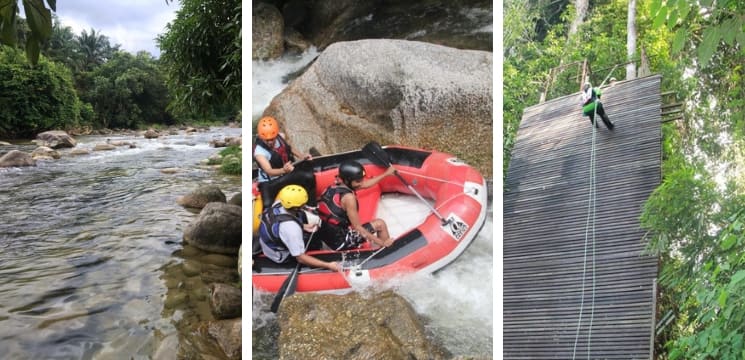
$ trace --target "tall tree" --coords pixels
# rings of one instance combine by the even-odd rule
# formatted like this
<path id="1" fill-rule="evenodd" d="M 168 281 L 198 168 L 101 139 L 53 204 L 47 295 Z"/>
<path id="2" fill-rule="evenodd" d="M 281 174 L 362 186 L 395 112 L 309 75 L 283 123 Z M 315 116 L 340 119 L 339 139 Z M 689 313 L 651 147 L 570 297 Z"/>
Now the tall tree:
<path id="1" fill-rule="evenodd" d="M 204 115 L 228 106 L 237 109 L 240 105 L 241 71 L 241 2 L 237 0 L 181 0 L 181 8 L 177 13 L 175 20 L 167 25 L 166 33 L 158 36 L 157 41 L 161 50 L 160 60 L 166 70 L 169 90 L 173 97 L 171 107 L 175 113 L 182 115 Z"/>
<path id="2" fill-rule="evenodd" d="M 74 33 L 72 28 L 68 26 L 62 26 L 57 17 L 55 15 L 50 40 L 45 43 L 41 50 L 42 54 L 52 60 L 64 64 L 74 72 L 81 70 L 79 51 L 79 47 Z"/>
<path id="3" fill-rule="evenodd" d="M 569 29 L 568 35 L 571 36 L 576 33 L 580 25 L 584 22 L 588 12 L 589 6 L 589 0 L 575 0 L 575 15 Z"/>
<path id="4" fill-rule="evenodd" d="M 95 67 L 102 64 L 113 57 L 114 53 L 120 48 L 118 44 L 112 47 L 107 36 L 97 32 L 92 28 L 89 33 L 85 30 L 83 30 L 80 35 L 76 37 L 76 42 L 77 41 L 82 63 L 82 69 L 86 71 L 91 71 Z"/>
<path id="5" fill-rule="evenodd" d="M 636 30 L 636 0 L 629 0 L 628 6 L 627 25 L 627 61 L 629 61 L 626 66 L 626 80 L 630 80 L 636 78 L 636 67 L 633 61 L 636 50 L 637 33 Z"/>

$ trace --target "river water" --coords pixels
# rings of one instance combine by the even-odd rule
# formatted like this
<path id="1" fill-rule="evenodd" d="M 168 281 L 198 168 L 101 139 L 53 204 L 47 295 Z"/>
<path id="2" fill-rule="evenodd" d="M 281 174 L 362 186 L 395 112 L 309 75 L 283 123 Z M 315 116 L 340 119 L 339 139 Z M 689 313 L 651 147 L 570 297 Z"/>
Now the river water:
<path id="1" fill-rule="evenodd" d="M 241 135 L 241 129 L 225 127 L 191 135 L 179 134 L 156 139 L 128 136 L 79 136 L 77 148 L 90 148 L 109 139 L 133 142 L 137 148 L 120 147 L 112 151 L 98 151 L 82 156 L 63 155 L 59 160 L 39 161 L 36 167 L 0 168 L 0 333 L 0 357 L 7 359 L 91 359 L 148 358 L 157 354 L 175 354 L 179 345 L 188 352 L 212 352 L 189 331 L 199 320 L 211 320 L 207 302 L 207 287 L 199 273 L 214 273 L 216 277 L 234 278 L 236 259 L 214 257 L 182 244 L 183 229 L 197 216 L 176 204 L 176 199 L 203 184 L 217 184 L 228 198 L 240 191 L 240 177 L 222 175 L 198 162 L 220 151 L 208 145 L 210 139 Z M 0 152 L 17 149 L 29 152 L 36 146 L 26 143 L 0 148 Z M 175 174 L 161 173 L 163 168 L 179 168 Z M 188 351 L 190 346 L 201 350 Z"/>

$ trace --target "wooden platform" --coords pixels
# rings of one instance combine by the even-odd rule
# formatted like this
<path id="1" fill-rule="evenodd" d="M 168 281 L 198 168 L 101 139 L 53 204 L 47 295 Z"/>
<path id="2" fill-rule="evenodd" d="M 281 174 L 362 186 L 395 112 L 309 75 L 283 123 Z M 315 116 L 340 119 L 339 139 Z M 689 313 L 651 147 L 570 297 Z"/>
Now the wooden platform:
<path id="1" fill-rule="evenodd" d="M 620 82 L 603 89 L 602 101 L 610 118 L 616 125 L 614 131 L 607 130 L 601 122 L 596 134 L 596 198 L 595 243 L 593 248 L 591 231 L 587 233 L 588 209 L 592 129 L 588 118 L 582 116 L 578 93 L 546 102 L 526 109 L 518 133 L 505 184 L 504 203 L 503 359 L 572 359 L 574 355 L 578 359 L 594 359 L 649 359 L 652 351 L 651 334 L 654 326 L 653 307 L 653 281 L 657 274 L 657 258 L 642 256 L 644 230 L 640 230 L 639 219 L 644 202 L 660 182 L 661 142 L 661 117 L 660 76 L 652 76 L 636 80 Z M 593 250 L 595 263 L 593 276 Z M 583 298 L 583 272 L 585 277 Z"/>

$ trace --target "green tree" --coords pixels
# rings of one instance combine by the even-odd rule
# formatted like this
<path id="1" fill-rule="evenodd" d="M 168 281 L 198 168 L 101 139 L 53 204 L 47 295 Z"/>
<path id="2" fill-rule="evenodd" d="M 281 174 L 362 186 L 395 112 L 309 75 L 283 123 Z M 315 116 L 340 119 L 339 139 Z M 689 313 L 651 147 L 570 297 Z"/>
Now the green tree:
<path id="1" fill-rule="evenodd" d="M 37 64 L 40 51 L 40 46 L 50 37 L 52 26 L 51 11 L 45 7 L 45 0 L 22 0 L 27 22 L 31 31 L 25 45 L 26 49 L 27 57 L 33 65 Z M 0 43 L 7 45 L 15 45 L 17 41 L 17 26 L 19 9 L 17 0 L 0 0 Z M 52 11 L 56 11 L 56 0 L 46 0 L 46 3 Z"/>
<path id="2" fill-rule="evenodd" d="M 116 45 L 112 46 L 109 41 L 108 37 L 91 29 L 90 32 L 83 30 L 80 35 L 75 38 L 78 44 L 78 50 L 81 61 L 82 70 L 90 71 L 112 58 L 115 52 L 119 50 L 120 45 Z"/>
<path id="3" fill-rule="evenodd" d="M 690 75 L 679 81 L 676 88 L 686 101 L 686 116 L 673 131 L 669 130 L 665 136 L 664 182 L 648 200 L 642 220 L 645 227 L 650 230 L 650 250 L 660 254 L 663 260 L 660 281 L 662 286 L 664 311 L 675 313 L 675 320 L 662 335 L 664 346 L 662 355 L 671 359 L 707 358 L 726 359 L 742 359 L 745 354 L 743 339 L 745 332 L 741 325 L 745 319 L 745 311 L 742 305 L 745 291 L 742 280 L 745 276 L 745 238 L 743 234 L 743 165 L 743 121 L 745 94 L 743 83 L 745 5 L 735 1 L 721 1 L 651 0 L 648 10 L 652 31 L 672 32 L 669 51 L 660 55 L 669 56 Z"/>
<path id="4" fill-rule="evenodd" d="M 166 33 L 158 36 L 157 40 L 161 49 L 160 60 L 167 72 L 168 88 L 173 97 L 170 107 L 178 115 L 203 115 L 220 111 L 227 106 L 234 112 L 240 105 L 241 71 L 241 2 L 237 0 L 181 0 L 181 8 L 177 13 L 175 20 L 167 25 Z"/>
<path id="5" fill-rule="evenodd" d="M 91 72 L 83 75 L 86 91 L 82 93 L 81 97 L 92 105 L 95 112 L 95 126 L 109 128 L 135 128 L 143 124 L 150 123 L 173 124 L 173 119 L 166 110 L 169 99 L 164 77 L 156 60 L 146 51 L 139 52 L 136 56 L 121 51 L 114 53 L 113 58 L 96 68 Z"/>
<path id="6" fill-rule="evenodd" d="M 22 137 L 32 137 L 40 132 L 52 129 L 70 129 L 78 127 L 80 123 L 82 106 L 75 92 L 72 82 L 70 71 L 62 65 L 41 58 L 36 67 L 31 67 L 25 55 L 15 49 L 8 47 L 0 50 L 0 136 L 9 138 Z"/>
<path id="7" fill-rule="evenodd" d="M 79 46 L 72 28 L 68 26 L 63 26 L 55 15 L 51 34 L 49 40 L 43 46 L 41 50 L 42 54 L 51 60 L 59 62 L 70 68 L 75 73 L 81 70 L 81 60 L 79 54 Z"/>

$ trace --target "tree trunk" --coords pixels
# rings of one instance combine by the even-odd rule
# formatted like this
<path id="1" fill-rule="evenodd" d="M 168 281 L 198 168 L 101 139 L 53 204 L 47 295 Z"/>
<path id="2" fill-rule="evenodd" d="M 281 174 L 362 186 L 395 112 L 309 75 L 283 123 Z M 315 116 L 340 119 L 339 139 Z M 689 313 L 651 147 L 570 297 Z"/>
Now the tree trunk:
<path id="1" fill-rule="evenodd" d="M 633 58 L 634 60 L 637 36 L 635 25 L 636 0 L 629 0 L 628 8 L 627 31 L 627 61 L 630 61 L 626 66 L 626 80 L 631 80 L 636 78 L 636 67 Z"/>
<path id="2" fill-rule="evenodd" d="M 570 26 L 568 36 L 569 37 L 576 33 L 578 28 L 582 23 L 587 15 L 587 13 L 589 6 L 589 0 L 575 0 L 576 13 L 575 17 Z"/>

